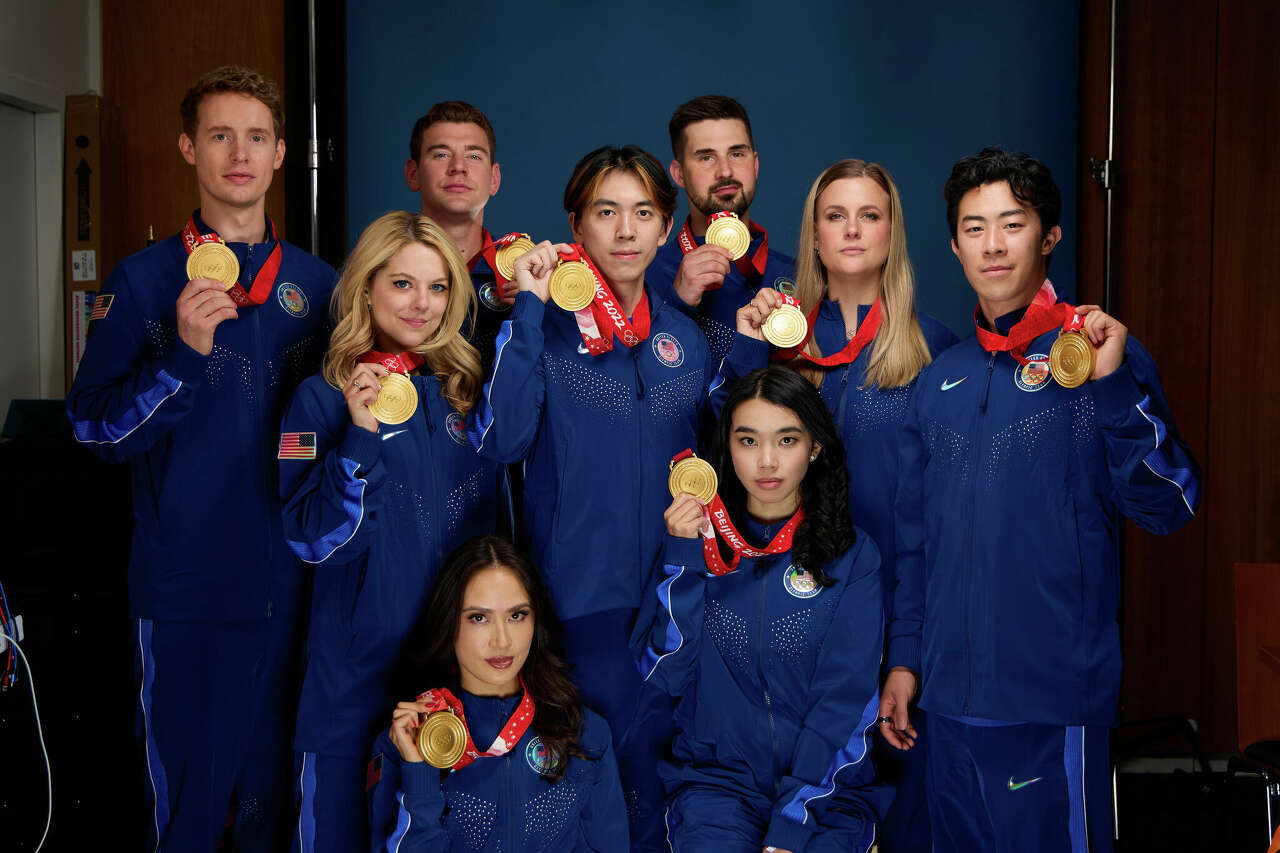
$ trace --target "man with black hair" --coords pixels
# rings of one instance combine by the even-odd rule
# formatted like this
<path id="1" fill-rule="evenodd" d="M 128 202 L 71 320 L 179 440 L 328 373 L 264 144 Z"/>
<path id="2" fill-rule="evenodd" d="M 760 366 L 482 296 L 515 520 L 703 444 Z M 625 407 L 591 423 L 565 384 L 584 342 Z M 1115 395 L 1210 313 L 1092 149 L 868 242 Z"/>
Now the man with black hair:
<path id="1" fill-rule="evenodd" d="M 759 165 L 747 112 L 738 101 L 722 95 L 704 95 L 682 104 L 671 117 L 669 128 L 673 157 L 668 169 L 675 183 L 685 189 L 690 214 L 675 238 L 661 247 L 650 268 L 647 282 L 669 304 L 696 319 L 707 338 L 715 364 L 730 350 L 736 325 L 736 313 L 763 286 L 786 288 L 794 280 L 795 260 L 769 247 L 767 230 L 750 219 L 749 209 L 755 194 Z M 726 211 L 736 214 L 750 229 L 751 239 L 746 254 L 735 262 L 726 248 L 705 243 L 708 220 L 715 214 Z"/>
<path id="2" fill-rule="evenodd" d="M 1191 519 L 1198 502 L 1199 470 L 1173 424 L 1153 359 L 1118 321 L 1096 306 L 1073 307 L 1059 300 L 1046 275 L 1052 251 L 1060 239 L 1061 195 L 1046 165 L 1025 155 L 991 147 L 957 162 L 944 190 L 953 250 L 978 298 L 975 335 L 943 352 L 920 375 L 903 429 L 897 502 L 898 582 L 888 644 L 889 675 L 881 696 L 879 729 L 899 749 L 916 745 L 907 705 L 920 684 L 920 707 L 929 712 L 926 785 L 934 844 L 937 851 L 1109 851 L 1111 847 L 1108 729 L 1115 719 L 1120 679 L 1118 612 L 1117 511 L 1151 532 L 1168 533 Z"/>

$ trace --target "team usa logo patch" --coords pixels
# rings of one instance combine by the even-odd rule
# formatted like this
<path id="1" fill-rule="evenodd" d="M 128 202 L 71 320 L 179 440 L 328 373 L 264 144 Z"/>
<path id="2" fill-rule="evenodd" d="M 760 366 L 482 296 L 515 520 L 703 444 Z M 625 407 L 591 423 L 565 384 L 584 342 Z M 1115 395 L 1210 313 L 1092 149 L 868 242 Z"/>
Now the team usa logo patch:
<path id="1" fill-rule="evenodd" d="M 672 368 L 677 367 L 683 363 L 684 354 L 680 343 L 670 334 L 663 332 L 654 336 L 652 343 L 652 348 L 655 355 L 662 363 Z"/>
<path id="2" fill-rule="evenodd" d="M 821 588 L 811 573 L 800 565 L 791 565 L 784 574 L 783 579 L 784 587 L 791 596 L 802 599 L 812 598 L 820 592 Z"/>
<path id="3" fill-rule="evenodd" d="M 544 745 L 540 738 L 536 736 L 527 744 L 525 755 L 528 765 L 535 773 L 542 775 L 552 771 L 555 767 L 557 762 L 554 756 Z"/>
<path id="4" fill-rule="evenodd" d="M 773 288 L 779 292 L 788 295 L 795 296 L 797 288 L 795 281 L 786 277 L 778 277 L 773 284 Z"/>
<path id="5" fill-rule="evenodd" d="M 491 310 L 501 312 L 506 312 L 510 310 L 511 306 L 501 300 L 501 294 L 496 281 L 487 281 L 478 288 L 478 295 L 482 304 Z"/>
<path id="6" fill-rule="evenodd" d="M 470 446 L 466 435 L 466 429 L 465 418 L 460 414 L 456 412 L 451 412 L 446 419 L 446 428 L 451 438 L 460 445 Z"/>
<path id="7" fill-rule="evenodd" d="M 316 432 L 284 432 L 281 436 L 278 452 L 277 460 L 316 460 Z"/>
<path id="8" fill-rule="evenodd" d="M 309 303 L 305 294 L 297 285 L 285 281 L 277 288 L 277 296 L 279 303 L 283 309 L 296 318 L 305 318 L 309 312 Z"/>
<path id="9" fill-rule="evenodd" d="M 1029 392 L 1039 391 L 1048 385 L 1051 375 L 1048 356 L 1043 354 L 1032 354 L 1025 357 L 1029 363 L 1023 365 L 1019 365 L 1014 374 L 1014 382 L 1019 389 Z"/>
<path id="10" fill-rule="evenodd" d="M 88 319 L 91 321 L 106 318 L 115 297 L 111 294 L 98 294 L 94 302 L 93 307 Z"/>

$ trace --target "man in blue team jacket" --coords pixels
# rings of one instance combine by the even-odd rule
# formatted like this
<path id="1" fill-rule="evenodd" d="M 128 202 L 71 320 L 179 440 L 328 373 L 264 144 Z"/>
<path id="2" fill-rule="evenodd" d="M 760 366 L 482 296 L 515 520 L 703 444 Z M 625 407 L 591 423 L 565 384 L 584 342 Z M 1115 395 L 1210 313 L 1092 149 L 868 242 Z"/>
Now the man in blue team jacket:
<path id="1" fill-rule="evenodd" d="M 944 190 L 954 251 L 978 297 L 975 335 L 945 351 L 922 373 L 904 425 L 897 504 L 898 584 L 889 636 L 889 676 L 882 692 L 879 729 L 894 746 L 910 748 L 916 743 L 906 706 L 920 685 L 920 707 L 929 711 L 927 790 L 935 851 L 1110 851 L 1109 730 L 1117 707 L 1120 676 L 1118 612 L 1117 510 L 1152 532 L 1168 533 L 1191 519 L 1198 502 L 1198 469 L 1173 425 L 1153 360 L 1122 324 L 1096 307 L 1060 305 L 1047 277 L 1050 255 L 1060 238 L 1060 193 L 1045 165 L 1025 155 L 989 148 L 957 162 Z M 1092 370 L 1073 388 L 1067 370 L 1050 365 L 1049 353 L 1063 326 L 1080 325 L 1095 350 Z"/>
<path id="2" fill-rule="evenodd" d="M 181 233 L 128 257 L 113 271 L 95 303 L 87 350 L 66 403 L 76 439 L 104 460 L 131 463 L 135 524 L 131 550 L 129 583 L 138 684 L 138 739 L 144 762 L 149 850 L 212 851 L 233 812 L 235 848 L 240 851 L 285 849 L 289 830 L 291 743 L 303 577 L 283 538 L 275 459 L 315 453 L 314 434 L 294 433 L 275 443 L 284 404 L 301 378 L 317 371 L 327 340 L 327 308 L 335 274 L 329 266 L 278 238 L 263 201 L 285 152 L 279 88 L 249 69 L 226 66 L 203 76 L 183 98 L 179 152 L 194 169 L 201 202 Z M 211 249 L 224 260 L 188 281 L 187 265 L 192 252 Z"/>

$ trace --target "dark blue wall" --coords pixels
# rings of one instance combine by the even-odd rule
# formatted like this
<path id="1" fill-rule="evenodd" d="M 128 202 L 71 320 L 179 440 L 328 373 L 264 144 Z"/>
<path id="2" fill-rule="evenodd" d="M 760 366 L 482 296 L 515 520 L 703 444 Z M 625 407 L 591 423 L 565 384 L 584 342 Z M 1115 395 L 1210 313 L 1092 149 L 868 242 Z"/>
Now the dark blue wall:
<path id="1" fill-rule="evenodd" d="M 462 99 L 481 107 L 495 127 L 504 181 L 485 213 L 490 231 L 527 230 L 537 239 L 566 239 L 569 233 L 560 201 L 571 168 L 581 155 L 602 144 L 640 143 L 666 163 L 672 157 L 665 127 L 673 109 L 687 98 L 712 91 L 742 100 L 750 113 L 761 162 L 760 183 L 751 215 L 770 229 L 772 245 L 794 254 L 801 206 L 812 179 L 831 162 L 850 155 L 880 162 L 893 173 L 903 194 L 911 254 L 918 274 L 918 304 L 964 334 L 970 327 L 973 296 L 949 247 L 941 189 L 955 159 L 991 143 L 1024 150 L 1049 163 L 1064 193 L 1064 240 L 1055 253 L 1053 277 L 1061 293 L 1074 295 L 1078 3 L 1073 0 L 1021 4 L 935 0 L 901 3 L 770 3 L 748 0 L 732 3 L 618 4 L 478 2 L 441 7 L 398 0 L 366 4 L 348 0 L 349 216 L 352 243 L 366 224 L 386 209 L 419 207 L 403 180 L 408 134 L 415 119 L 437 100 Z"/>

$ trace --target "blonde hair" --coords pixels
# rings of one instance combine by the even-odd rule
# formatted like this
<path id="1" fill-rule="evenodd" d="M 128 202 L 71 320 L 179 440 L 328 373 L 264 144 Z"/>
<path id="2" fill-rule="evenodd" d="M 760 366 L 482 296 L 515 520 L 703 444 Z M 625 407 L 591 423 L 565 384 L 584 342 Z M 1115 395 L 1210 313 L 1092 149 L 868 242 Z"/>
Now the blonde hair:
<path id="1" fill-rule="evenodd" d="M 931 360 L 927 344 L 917 318 L 914 303 L 914 273 L 907 251 L 906 236 L 899 193 L 890 175 L 882 166 L 857 159 L 843 159 L 824 170 L 814 182 L 807 196 L 801 222 L 796 277 L 797 297 L 806 313 L 825 298 L 827 286 L 827 272 L 816 250 L 815 221 L 819 196 L 835 181 L 848 178 L 866 177 L 876 182 L 889 196 L 890 241 L 888 255 L 880 278 L 881 323 L 871 348 L 863 386 L 895 387 L 909 384 Z M 792 364 L 816 385 L 820 385 L 826 371 L 799 360 Z M 805 351 L 814 358 L 821 355 L 815 340 L 810 339 Z"/>
<path id="2" fill-rule="evenodd" d="M 444 399 L 464 416 L 470 411 L 478 395 L 482 380 L 480 355 L 461 333 L 465 321 L 474 326 L 477 303 L 467 267 L 447 234 L 435 222 L 422 214 L 395 210 L 378 218 L 365 229 L 345 263 L 331 299 L 330 311 L 334 326 L 322 370 L 325 380 L 336 389 L 345 386 L 359 357 L 375 347 L 375 337 L 368 296 L 374 276 L 405 246 L 417 242 L 441 254 L 449 277 L 449 294 L 444 312 L 436 331 L 414 351 L 425 356 L 427 368 L 438 378 Z"/>

